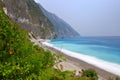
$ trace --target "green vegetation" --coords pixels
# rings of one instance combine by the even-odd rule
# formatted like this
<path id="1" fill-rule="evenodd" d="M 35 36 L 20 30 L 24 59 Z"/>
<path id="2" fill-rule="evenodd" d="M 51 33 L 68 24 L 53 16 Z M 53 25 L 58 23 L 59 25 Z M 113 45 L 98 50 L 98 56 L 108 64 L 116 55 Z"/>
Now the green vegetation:
<path id="1" fill-rule="evenodd" d="M 12 21 L 9 17 L 5 15 L 2 9 L 0 9 L 0 79 L 3 80 L 10 80 L 14 79 L 15 80 L 93 80 L 94 77 L 94 80 L 97 80 L 97 74 L 93 71 L 87 71 L 84 73 L 83 71 L 83 76 L 81 77 L 78 76 L 78 77 L 74 75 L 74 73 L 69 71 L 65 71 L 63 72 L 57 69 L 54 69 L 54 64 L 56 64 L 55 61 L 56 59 L 59 60 L 59 56 L 51 53 L 51 52 L 43 50 L 43 49 L 38 46 L 34 45 L 33 44 L 33 43 L 29 41 L 29 37 L 27 31 L 20 29 L 18 25 L 12 22 Z"/>
<path id="2" fill-rule="evenodd" d="M 97 80 L 98 78 L 97 74 L 94 70 L 91 69 L 83 71 L 82 77 L 86 77 L 91 79 L 92 80 Z"/>
<path id="3" fill-rule="evenodd" d="M 120 80 L 120 77 L 116 77 L 116 80 Z"/>

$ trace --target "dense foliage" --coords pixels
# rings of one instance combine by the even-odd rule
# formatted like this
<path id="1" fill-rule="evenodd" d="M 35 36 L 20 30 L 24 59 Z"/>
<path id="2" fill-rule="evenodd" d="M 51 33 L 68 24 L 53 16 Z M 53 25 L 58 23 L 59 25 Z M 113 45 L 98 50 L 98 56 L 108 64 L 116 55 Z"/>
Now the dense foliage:
<path id="1" fill-rule="evenodd" d="M 86 74 L 81 77 L 77 77 L 72 73 L 74 72 L 66 71 L 63 72 L 57 69 L 54 69 L 55 60 L 58 59 L 57 55 L 55 55 L 48 51 L 46 51 L 39 47 L 40 46 L 33 45 L 33 43 L 29 41 L 28 33 L 24 30 L 20 29 L 17 24 L 13 23 L 13 22 L 8 16 L 7 17 L 1 9 L 0 11 L 0 79 L 3 80 L 13 80 L 11 79 L 18 80 L 54 80 L 94 80 L 90 77 L 95 77 L 94 76 L 94 73 L 90 72 L 90 75 L 90 76 L 85 76 L 87 75 L 85 71 L 85 73 Z M 97 80 L 97 78 L 93 79 L 96 80 Z M 96 73 L 95 76 L 97 76 Z M 92 74 L 93 74 L 92 76 L 91 75 Z"/>
<path id="2" fill-rule="evenodd" d="M 47 74 L 47 71 L 50 71 L 55 70 L 52 68 L 54 64 L 54 58 L 52 54 L 48 51 L 45 51 L 41 48 L 37 46 L 33 46 L 33 43 L 30 42 L 28 37 L 28 33 L 25 31 L 18 28 L 18 25 L 14 24 L 13 23 L 4 13 L 1 9 L 0 12 L 0 46 L 0 78 L 3 79 L 33 79 L 31 78 L 38 79 L 46 78 L 48 79 L 47 75 L 49 76 L 48 74 L 55 74 L 50 72 Z"/>

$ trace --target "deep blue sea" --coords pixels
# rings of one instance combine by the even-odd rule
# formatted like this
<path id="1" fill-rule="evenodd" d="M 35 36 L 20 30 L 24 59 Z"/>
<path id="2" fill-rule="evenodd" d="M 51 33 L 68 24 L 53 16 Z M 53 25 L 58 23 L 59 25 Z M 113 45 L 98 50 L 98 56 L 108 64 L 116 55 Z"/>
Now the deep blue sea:
<path id="1" fill-rule="evenodd" d="M 79 54 L 81 54 L 94 57 L 98 59 L 100 59 L 108 62 L 113 63 L 120 65 L 120 37 L 82 37 L 78 38 L 71 38 L 57 39 L 53 40 L 50 42 L 49 43 L 54 45 L 54 46 L 59 48 L 61 49 L 65 49 L 70 51 L 75 52 Z"/>

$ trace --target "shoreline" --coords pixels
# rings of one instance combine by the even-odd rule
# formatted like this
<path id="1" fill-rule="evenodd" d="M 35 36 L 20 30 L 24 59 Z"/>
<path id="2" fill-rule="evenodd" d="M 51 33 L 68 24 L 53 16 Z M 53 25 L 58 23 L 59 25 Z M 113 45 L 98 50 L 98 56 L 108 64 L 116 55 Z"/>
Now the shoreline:
<path id="1" fill-rule="evenodd" d="M 97 72 L 99 76 L 103 77 L 105 79 L 111 78 L 114 79 L 117 77 L 120 77 L 119 75 L 113 73 L 103 69 L 94 65 L 84 61 L 75 57 L 71 56 L 67 54 L 64 53 L 67 53 L 63 51 L 55 48 L 56 47 L 45 44 L 46 42 L 41 43 L 46 47 L 47 47 L 47 50 L 48 48 L 51 52 L 51 50 L 55 52 L 56 53 L 57 53 L 61 54 L 67 58 L 68 62 L 72 63 L 77 66 L 83 69 L 93 69 Z"/>
<path id="2" fill-rule="evenodd" d="M 99 79 L 100 80 L 106 80 L 110 78 L 113 78 L 111 79 L 115 80 L 116 77 L 120 77 L 120 76 L 117 75 L 113 73 L 107 71 L 98 67 L 96 67 L 96 66 L 86 62 L 82 60 L 71 56 L 66 54 L 63 52 L 60 51 L 62 50 L 57 49 L 53 46 L 51 46 L 44 43 L 48 43 L 44 40 L 41 41 L 39 38 L 39 40 L 33 39 L 31 39 L 31 41 L 43 48 L 43 49 L 52 51 L 53 52 L 57 54 L 62 54 L 67 60 L 67 64 L 66 62 L 67 66 L 69 63 L 79 68 L 80 69 L 93 69 L 98 73 Z M 73 67 L 72 65 L 71 67 Z"/>

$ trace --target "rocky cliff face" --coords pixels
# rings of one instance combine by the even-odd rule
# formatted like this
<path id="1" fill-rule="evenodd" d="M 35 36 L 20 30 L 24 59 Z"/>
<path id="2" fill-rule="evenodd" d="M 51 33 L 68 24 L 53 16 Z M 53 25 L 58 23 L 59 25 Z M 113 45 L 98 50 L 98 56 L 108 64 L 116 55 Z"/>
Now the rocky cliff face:
<path id="1" fill-rule="evenodd" d="M 48 18 L 52 23 L 54 26 L 55 32 L 57 36 L 55 37 L 59 38 L 70 37 L 78 37 L 81 35 L 73 29 L 70 25 L 63 20 L 59 18 L 59 17 L 54 14 L 51 13 L 46 10 L 39 4 L 39 5 L 41 9 L 44 13 L 46 16 L 47 18 L 48 16 Z"/>
<path id="2" fill-rule="evenodd" d="M 33 33 L 36 36 L 42 38 L 50 39 L 58 37 L 65 37 L 78 36 L 79 34 L 75 31 L 66 23 L 62 20 L 60 19 L 56 16 L 48 12 L 42 8 L 36 3 L 35 4 L 34 0 L 1 0 L 0 3 L 4 5 L 3 9 L 6 14 L 15 22 L 19 24 L 21 27 L 22 28 L 28 30 L 28 31 Z"/>
<path id="3" fill-rule="evenodd" d="M 55 35 L 54 28 L 53 26 L 46 16 L 44 16 L 43 12 L 41 10 L 38 5 L 33 1 L 35 0 L 2 0 L 2 1 L 4 4 L 4 8 L 3 8 L 5 13 L 11 18 L 12 18 L 12 20 L 16 22 L 23 28 L 29 31 L 30 32 L 31 32 L 35 35 L 40 37 L 41 38 L 53 38 Z"/>

